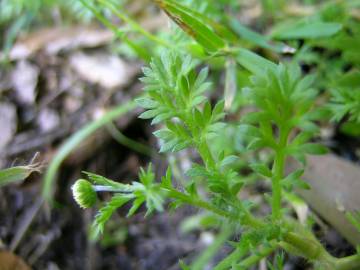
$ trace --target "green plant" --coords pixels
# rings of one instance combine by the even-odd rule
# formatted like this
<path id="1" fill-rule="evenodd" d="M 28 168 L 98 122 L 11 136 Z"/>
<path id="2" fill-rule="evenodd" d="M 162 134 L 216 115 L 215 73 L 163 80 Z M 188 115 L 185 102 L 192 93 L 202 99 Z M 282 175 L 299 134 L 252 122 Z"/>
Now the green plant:
<path id="1" fill-rule="evenodd" d="M 339 121 L 347 115 L 349 115 L 349 120 L 355 122 L 360 123 L 360 90 L 359 92 L 360 72 L 358 71 L 354 71 L 348 73 L 341 78 L 337 83 L 335 87 L 332 91 L 332 96 L 331 103 L 328 105 L 333 112 L 333 120 Z"/>
<path id="2" fill-rule="evenodd" d="M 284 171 L 287 157 L 292 156 L 305 163 L 305 154 L 321 154 L 327 151 L 323 146 L 308 142 L 318 128 L 313 122 L 318 114 L 313 111 L 313 99 L 316 93 L 311 87 L 313 77 L 302 77 L 298 66 L 278 64 L 275 69 L 253 76 L 251 87 L 245 90 L 249 101 L 254 104 L 257 111 L 245 115 L 239 128 L 239 136 L 249 137 L 248 149 L 254 151 L 260 148 L 270 148 L 274 154 L 271 169 L 265 163 L 254 163 L 249 166 L 258 174 L 271 181 L 272 190 L 271 201 L 272 215 L 257 218 L 252 212 L 251 202 L 241 200 L 237 195 L 245 183 L 231 166 L 239 157 L 221 152 L 213 152 L 209 143 L 226 124 L 222 122 L 224 115 L 224 102 L 220 101 L 213 107 L 203 93 L 211 86 L 207 81 L 207 69 L 203 68 L 197 75 L 195 71 L 196 64 L 188 57 L 171 52 L 165 52 L 158 58 L 154 58 L 149 67 L 144 69 L 145 96 L 137 99 L 137 103 L 147 110 L 139 118 L 152 119 L 152 124 L 162 123 L 165 127 L 153 133 L 161 140 L 160 152 L 175 152 L 187 148 L 194 148 L 202 159 L 202 163 L 193 163 L 192 168 L 186 172 L 188 179 L 186 186 L 180 189 L 174 186 L 170 167 L 160 182 L 156 181 L 150 165 L 146 171 L 142 170 L 139 175 L 139 181 L 131 184 L 121 184 L 93 174 L 88 174 L 90 180 L 94 182 L 93 193 L 104 191 L 114 192 L 112 199 L 99 211 L 94 224 L 99 232 L 103 231 L 105 223 L 116 209 L 131 201 L 133 202 L 128 214 L 129 217 L 145 202 L 148 214 L 155 210 L 163 211 L 165 200 L 170 199 L 174 208 L 184 204 L 188 204 L 205 209 L 234 224 L 243 226 L 243 237 L 238 244 L 248 252 L 257 246 L 261 246 L 257 254 L 243 260 L 230 262 L 234 269 L 247 268 L 280 247 L 304 257 L 321 265 L 335 269 L 354 269 L 360 265 L 359 257 L 354 257 L 352 267 L 344 268 L 341 259 L 336 259 L 329 255 L 308 229 L 305 228 L 285 215 L 282 203 L 282 189 L 292 190 L 294 186 L 303 187 L 307 185 L 300 179 L 303 168 L 286 175 Z M 75 185 L 75 197 L 82 190 L 77 187 L 83 186 L 88 191 L 89 183 L 80 179 Z M 207 196 L 203 197 L 197 191 L 200 182 L 207 189 Z M 86 202 L 81 206 L 89 206 Z"/>
<path id="3" fill-rule="evenodd" d="M 44 176 L 42 190 L 42 197 L 49 202 L 51 202 L 54 191 L 54 183 L 58 170 L 62 163 L 66 158 L 84 139 L 88 137 L 100 128 L 107 125 L 117 118 L 125 114 L 134 109 L 135 105 L 134 101 L 129 101 L 122 104 L 116 106 L 107 112 L 101 117 L 94 121 L 89 123 L 80 129 L 64 142 L 60 147 L 58 151 L 48 166 Z"/>
<path id="4" fill-rule="evenodd" d="M 319 83 L 315 81 L 318 74 L 304 76 L 297 62 L 276 64 L 244 48 L 243 39 L 251 43 L 250 47 L 255 45 L 274 52 L 288 52 L 290 47 L 280 42 L 275 45 L 266 38 L 220 15 L 221 10 L 210 9 L 206 17 L 197 10 L 206 7 L 186 6 L 170 0 L 155 1 L 188 36 L 175 46 L 167 46 L 173 37 L 163 35 L 164 41 L 137 30 L 148 37 L 148 41 L 159 45 L 149 65 L 143 69 L 144 94 L 135 101 L 146 110 L 139 117 L 151 120 L 151 124 L 161 128 L 153 133 L 161 142 L 160 152 L 165 153 L 193 149 L 201 161 L 192 163 L 192 167 L 185 173 L 185 180 L 175 173 L 175 166 L 169 166 L 165 175 L 157 182 L 150 164 L 146 170 L 142 169 L 139 174 L 139 180 L 129 184 L 119 183 L 98 175 L 87 173 L 89 181 L 79 179 L 74 186 L 74 194 L 82 207 L 92 206 L 95 192 L 112 192 L 113 196 L 99 211 L 94 222 L 94 228 L 99 234 L 103 231 L 106 223 L 117 209 L 129 203 L 131 206 L 127 216 L 131 216 L 144 204 L 147 210 L 146 216 L 155 211 L 163 211 L 170 200 L 170 207 L 175 209 L 185 204 L 200 208 L 212 214 L 221 223 L 229 224 L 234 234 L 241 233 L 240 241 L 234 243 L 234 251 L 213 269 L 247 269 L 261 260 L 282 249 L 289 253 L 304 257 L 315 265 L 316 269 L 332 269 L 343 270 L 360 268 L 360 254 L 342 258 L 335 258 L 329 254 L 309 228 L 290 217 L 283 199 L 284 191 L 291 195 L 295 188 L 310 188 L 301 178 L 306 164 L 306 154 L 323 154 L 327 151 L 325 147 L 312 141 L 319 132 L 317 121 L 324 118 L 326 111 L 315 102 L 319 94 Z M 273 37 L 279 39 L 320 39 L 335 35 L 342 29 L 342 23 L 332 23 L 316 16 L 307 20 L 302 19 L 287 29 L 281 29 L 273 32 Z M 228 102 L 231 95 L 241 96 L 242 103 L 252 107 L 253 111 L 234 121 L 223 121 L 226 114 L 224 99 L 211 104 L 209 90 L 212 84 L 208 82 L 209 73 L 205 63 L 216 73 L 217 69 L 226 68 L 227 73 L 224 97 Z M 264 195 L 271 208 L 271 212 L 263 216 L 258 213 L 255 202 L 242 199 L 239 195 L 244 188 L 253 184 L 247 177 L 239 173 L 238 165 L 245 162 L 256 175 L 255 179 L 261 178 L 267 180 L 270 186 L 270 193 Z M 190 266 L 181 263 L 182 269 L 200 269 L 228 236 L 228 228 L 222 228 L 214 222 L 212 226 L 222 229 L 215 247 L 209 249 Z M 332 109 L 338 106 L 347 106 L 340 115 L 332 114 L 338 120 L 347 113 L 357 115 L 356 105 L 347 109 L 352 100 L 343 98 L 343 90 L 334 94 L 332 105 L 323 106 Z M 222 136 L 224 130 L 232 130 L 235 137 L 245 142 L 246 148 L 235 152 L 233 145 L 227 146 Z M 288 173 L 284 172 L 289 157 L 295 157 L 304 167 Z M 278 255 L 272 268 L 281 270 L 284 258 Z M 266 161 L 255 156 L 261 151 L 266 153 Z M 212 18 L 224 21 L 222 25 L 216 22 Z M 237 85 L 239 81 L 244 87 L 241 91 Z M 274 1 L 262 1 L 270 5 Z M 301 26 L 301 32 L 293 31 Z M 243 157 L 252 154 L 252 158 Z"/>
<path id="5" fill-rule="evenodd" d="M 38 172 L 39 174 L 42 170 L 43 165 L 39 163 L 30 163 L 32 164 L 21 166 L 16 166 L 0 170 L 0 187 L 13 183 L 17 183 L 22 181 L 29 177 L 33 172 Z"/>
<path id="6" fill-rule="evenodd" d="M 360 25 L 358 20 L 352 10 L 356 10 L 359 6 L 359 1 L 329 1 L 319 5 L 319 9 L 314 9 L 310 15 L 304 18 L 292 19 L 286 19 L 277 23 L 272 32 L 273 38 L 281 40 L 295 40 L 299 38 L 304 39 L 304 43 L 295 56 L 296 61 L 308 65 L 311 69 L 311 73 L 317 76 L 316 87 L 326 91 L 329 96 L 327 106 L 330 110 L 330 118 L 338 122 L 342 121 L 340 129 L 344 133 L 355 136 L 360 135 L 359 114 L 359 70 L 360 60 L 357 53 L 358 47 L 360 43 L 359 34 Z"/>

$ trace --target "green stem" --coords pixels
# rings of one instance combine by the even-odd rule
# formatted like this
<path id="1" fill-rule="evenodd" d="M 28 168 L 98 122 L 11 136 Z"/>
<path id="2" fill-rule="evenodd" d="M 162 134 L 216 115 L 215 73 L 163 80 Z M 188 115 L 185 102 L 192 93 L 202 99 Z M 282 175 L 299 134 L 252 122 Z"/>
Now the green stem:
<path id="1" fill-rule="evenodd" d="M 342 258 L 336 258 L 327 252 L 320 242 L 315 238 L 311 238 L 298 233 L 293 232 L 289 232 L 284 235 L 284 239 L 285 245 L 281 244 L 285 249 L 296 254 L 308 259 L 312 261 L 317 261 L 324 265 L 326 265 L 326 269 L 343 270 L 356 270 L 360 269 L 360 257 L 358 254 Z"/>
<path id="2" fill-rule="evenodd" d="M 202 200 L 191 196 L 181 192 L 174 189 L 167 189 L 165 190 L 169 191 L 169 196 L 173 198 L 187 203 L 194 206 L 208 210 L 214 213 L 227 218 L 236 218 L 233 215 L 208 203 L 208 202 Z"/>
<path id="3" fill-rule="evenodd" d="M 170 198 L 181 200 L 179 201 L 185 202 L 196 207 L 202 208 L 221 216 L 232 219 L 237 219 L 240 217 L 238 216 L 218 208 L 211 204 L 205 201 L 198 198 L 195 198 L 191 196 L 172 188 L 170 189 L 164 189 L 169 192 L 168 194 Z M 242 225 L 246 225 L 257 228 L 264 225 L 262 221 L 257 219 L 250 215 L 245 215 L 242 219 L 241 221 Z"/>
<path id="4" fill-rule="evenodd" d="M 273 167 L 272 190 L 272 215 L 274 220 L 279 220 L 281 217 L 281 201 L 282 195 L 281 184 L 280 182 L 282 178 L 282 174 L 284 167 L 284 155 L 282 151 L 281 150 L 276 153 L 276 154 Z"/>
<path id="5" fill-rule="evenodd" d="M 197 131 L 197 127 L 194 127 L 190 121 L 185 117 L 180 118 L 185 122 L 190 129 L 195 142 L 196 148 L 202 159 L 205 166 L 208 170 L 217 171 L 221 176 L 221 171 L 217 168 L 216 161 L 213 156 L 207 141 L 206 136 Z M 254 217 L 248 210 L 242 207 L 242 212 L 241 223 L 244 225 L 249 225 L 255 227 L 259 227 L 264 226 L 262 222 Z M 238 219 L 240 216 L 235 217 L 234 215 L 231 217 Z M 240 201 L 240 207 L 242 205 Z M 225 210 L 224 212 L 228 214 Z"/>
<path id="6" fill-rule="evenodd" d="M 360 255 L 356 254 L 357 255 L 354 255 L 342 258 L 336 260 L 335 264 L 336 268 L 336 270 L 356 270 L 360 269 Z"/>
<path id="7" fill-rule="evenodd" d="M 246 253 L 247 251 L 248 250 L 241 247 L 238 247 L 224 259 L 217 265 L 215 266 L 213 270 L 226 270 L 231 269 L 232 264 L 235 262 L 240 260 Z"/>
<path id="8" fill-rule="evenodd" d="M 152 152 L 153 152 L 151 148 L 148 146 L 144 144 L 138 142 L 126 136 L 119 130 L 116 127 L 112 122 L 107 125 L 107 129 L 114 139 L 119 143 L 139 153 L 143 154 L 147 156 L 151 156 Z"/>
<path id="9" fill-rule="evenodd" d="M 111 3 L 105 0 L 98 0 L 98 2 L 99 2 L 111 10 L 117 17 L 125 22 L 130 25 L 133 29 L 149 39 L 150 40 L 163 46 L 169 48 L 173 48 L 173 46 L 161 39 L 160 39 L 152 34 L 146 30 L 134 20 L 132 19 L 127 15 L 123 12 L 119 12 L 118 8 L 116 7 Z"/>
<path id="10" fill-rule="evenodd" d="M 317 239 L 308 237 L 298 233 L 293 232 L 289 232 L 284 235 L 284 239 L 285 243 L 290 245 L 290 248 L 297 253 L 302 256 L 310 260 L 314 260 L 330 262 L 332 260 L 332 256 L 328 253 Z"/>
<path id="11" fill-rule="evenodd" d="M 91 11 L 100 22 L 104 24 L 107 28 L 113 31 L 115 35 L 119 38 L 124 42 L 138 54 L 138 56 L 147 62 L 150 61 L 150 57 L 148 51 L 147 51 L 141 46 L 139 46 L 135 43 L 126 37 L 126 32 L 122 30 L 118 27 L 114 25 L 101 14 L 97 8 L 90 4 L 85 0 L 79 0 L 84 6 L 85 7 Z"/>
<path id="12" fill-rule="evenodd" d="M 277 149 L 276 150 L 274 162 L 273 166 L 272 189 L 272 214 L 273 220 L 280 220 L 282 216 L 281 210 L 282 190 L 281 185 L 281 181 L 283 178 L 285 163 L 286 156 L 284 151 L 286 147 L 289 134 L 289 129 L 282 127 L 279 128 L 280 135 Z"/>
<path id="13" fill-rule="evenodd" d="M 265 257 L 266 257 L 272 253 L 278 246 L 278 244 L 275 240 L 270 242 L 269 241 L 268 245 L 265 245 L 260 248 L 256 253 L 250 256 L 244 260 L 234 268 L 237 269 L 247 269 L 249 268 Z"/>

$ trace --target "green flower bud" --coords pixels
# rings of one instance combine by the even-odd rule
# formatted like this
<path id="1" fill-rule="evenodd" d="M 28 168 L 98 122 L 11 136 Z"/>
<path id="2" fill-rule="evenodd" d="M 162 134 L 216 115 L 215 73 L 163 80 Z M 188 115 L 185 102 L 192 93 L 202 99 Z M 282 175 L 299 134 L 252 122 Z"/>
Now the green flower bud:
<path id="1" fill-rule="evenodd" d="M 89 181 L 82 179 L 76 181 L 74 185 L 72 187 L 73 196 L 75 200 L 79 205 L 82 208 L 88 208 L 94 205 L 96 201 L 97 197 L 96 192 L 93 187 L 91 183 Z"/>

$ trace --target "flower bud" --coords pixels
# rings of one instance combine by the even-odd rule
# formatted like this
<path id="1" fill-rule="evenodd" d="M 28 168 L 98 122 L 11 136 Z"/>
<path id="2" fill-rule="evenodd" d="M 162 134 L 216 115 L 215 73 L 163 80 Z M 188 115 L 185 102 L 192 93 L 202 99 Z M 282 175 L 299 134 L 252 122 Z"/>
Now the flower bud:
<path id="1" fill-rule="evenodd" d="M 88 208 L 94 205 L 96 201 L 97 197 L 96 192 L 93 187 L 91 183 L 89 181 L 82 179 L 76 181 L 74 185 L 72 187 L 73 196 L 75 200 L 81 208 Z"/>

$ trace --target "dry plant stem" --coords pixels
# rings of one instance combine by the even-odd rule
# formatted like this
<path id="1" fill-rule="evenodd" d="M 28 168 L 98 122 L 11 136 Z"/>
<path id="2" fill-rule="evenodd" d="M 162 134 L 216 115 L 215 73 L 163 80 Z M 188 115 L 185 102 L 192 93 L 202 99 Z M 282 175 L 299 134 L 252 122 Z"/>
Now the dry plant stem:
<path id="1" fill-rule="evenodd" d="M 19 217 L 19 224 L 17 227 L 16 233 L 10 244 L 10 250 L 13 251 L 17 248 L 22 239 L 35 217 L 39 211 L 43 203 L 43 198 L 40 197 L 34 202 L 32 207 L 26 212 L 24 214 L 20 219 Z"/>

